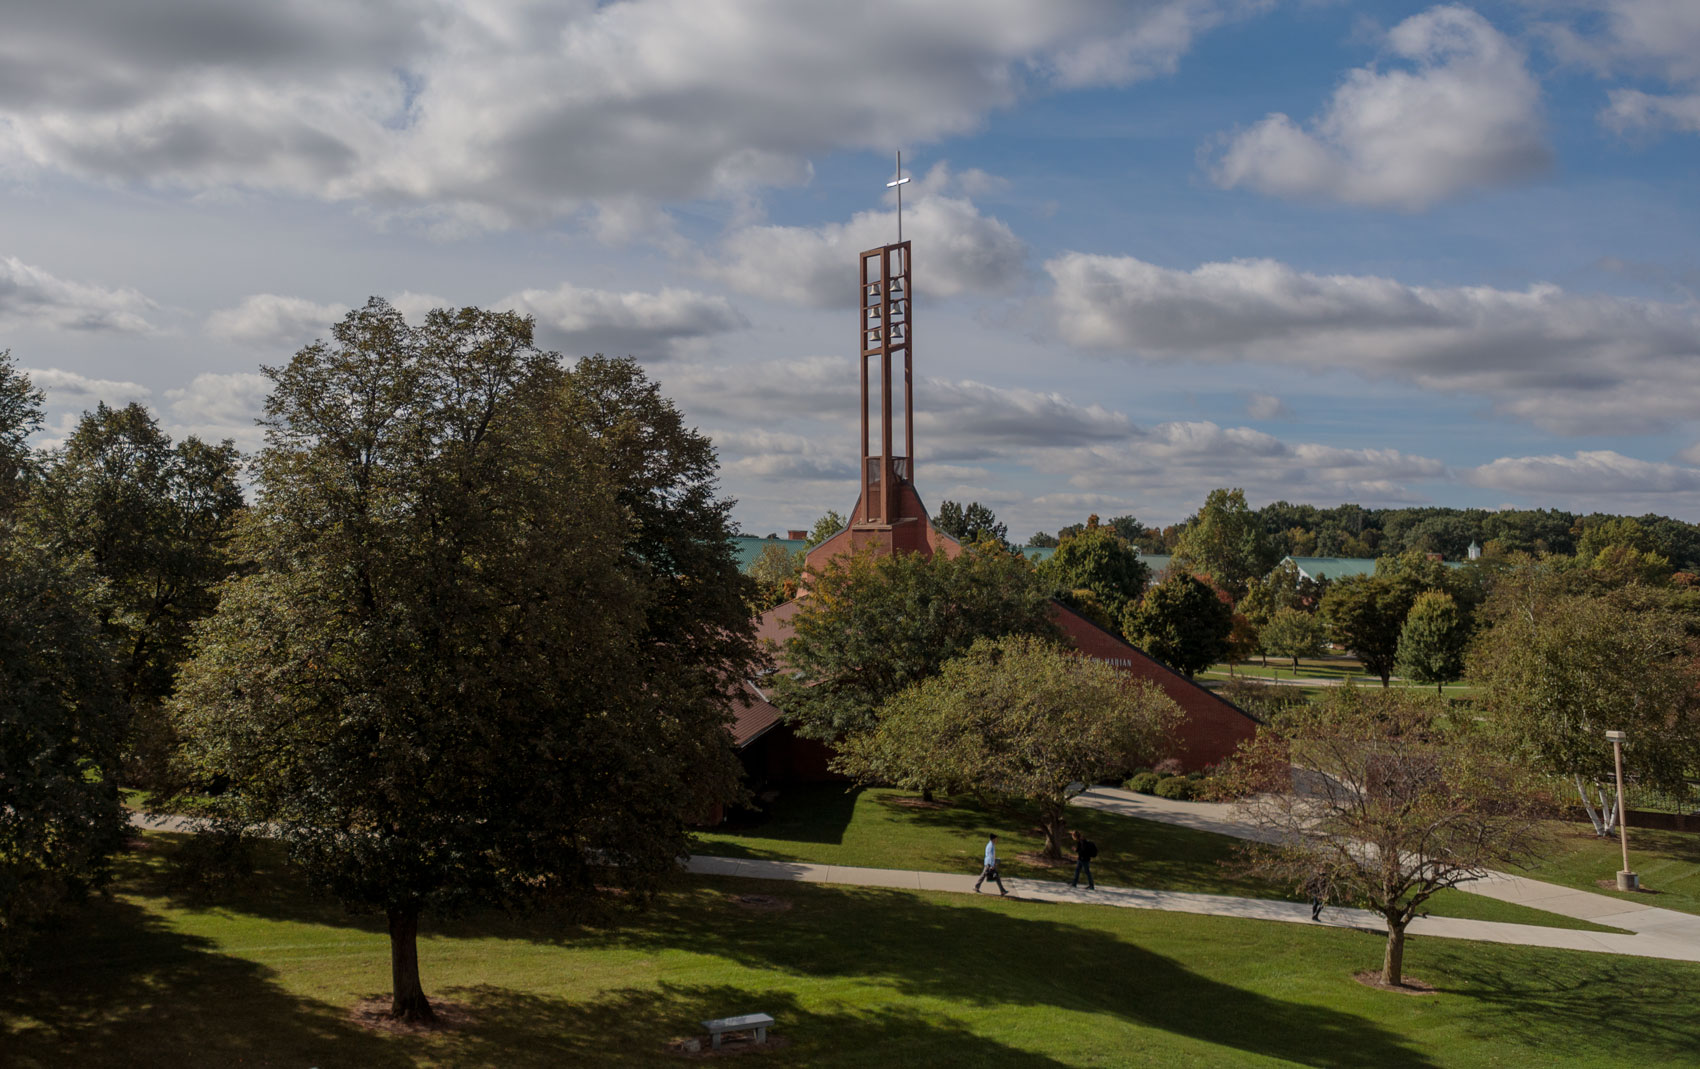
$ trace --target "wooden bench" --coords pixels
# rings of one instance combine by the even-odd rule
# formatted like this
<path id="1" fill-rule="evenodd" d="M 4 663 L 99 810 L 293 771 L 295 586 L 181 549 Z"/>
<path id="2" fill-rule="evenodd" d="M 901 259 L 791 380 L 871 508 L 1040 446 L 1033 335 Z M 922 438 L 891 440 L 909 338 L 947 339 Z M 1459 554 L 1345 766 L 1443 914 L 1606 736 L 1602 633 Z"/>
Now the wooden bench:
<path id="1" fill-rule="evenodd" d="M 775 1022 L 770 1015 L 758 1013 L 720 1019 L 701 1021 L 702 1026 L 711 1033 L 711 1048 L 716 1049 L 721 1048 L 723 1035 L 728 1032 L 754 1030 L 754 1044 L 765 1044 L 767 1039 L 767 1028 Z"/>

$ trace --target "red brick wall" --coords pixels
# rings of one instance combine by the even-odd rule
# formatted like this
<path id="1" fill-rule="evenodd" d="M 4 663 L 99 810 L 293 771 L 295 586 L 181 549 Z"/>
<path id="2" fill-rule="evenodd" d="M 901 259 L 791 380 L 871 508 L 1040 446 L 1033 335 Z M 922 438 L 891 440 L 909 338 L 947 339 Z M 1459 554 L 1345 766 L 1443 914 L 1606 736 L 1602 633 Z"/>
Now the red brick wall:
<path id="1" fill-rule="evenodd" d="M 1254 736 L 1258 722 L 1237 707 L 1154 660 L 1149 655 L 1060 604 L 1053 602 L 1052 618 L 1082 653 L 1108 662 L 1132 675 L 1155 682 L 1180 706 L 1185 716 L 1175 735 L 1183 748 L 1177 756 L 1187 771 L 1214 764 L 1231 755 L 1239 743 Z"/>

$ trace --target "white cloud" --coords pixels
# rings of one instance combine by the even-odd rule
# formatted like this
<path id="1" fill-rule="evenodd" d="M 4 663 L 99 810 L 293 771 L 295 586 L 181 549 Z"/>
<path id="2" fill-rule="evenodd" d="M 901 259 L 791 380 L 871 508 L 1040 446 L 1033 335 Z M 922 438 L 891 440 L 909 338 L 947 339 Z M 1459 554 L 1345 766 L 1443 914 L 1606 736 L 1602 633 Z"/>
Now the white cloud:
<path id="1" fill-rule="evenodd" d="M 1700 305 L 1577 294 L 1543 283 L 1518 292 L 1485 287 L 1419 287 L 1375 276 L 1315 275 L 1268 259 L 1209 263 L 1190 271 L 1163 268 L 1137 259 L 1069 253 L 1045 264 L 1057 285 L 1051 301 L 1061 334 L 1073 344 L 1152 358 L 1220 362 L 1244 360 L 1408 381 L 1430 389 L 1477 394 L 1491 400 L 1499 412 L 1563 433 L 1639 431 L 1690 418 L 1700 405 Z"/>
<path id="2" fill-rule="evenodd" d="M 701 260 L 699 271 L 742 293 L 812 307 L 853 307 L 859 302 L 854 267 L 858 253 L 896 240 L 895 210 L 859 212 L 847 223 L 833 223 L 815 227 L 762 225 L 738 229 L 723 240 L 718 258 Z M 904 236 L 922 250 L 915 266 L 915 285 L 919 294 L 936 297 L 1007 291 L 1025 271 L 1026 246 L 1003 221 L 981 214 L 971 200 L 934 191 L 948 182 L 948 172 L 939 171 L 904 208 Z"/>
<path id="3" fill-rule="evenodd" d="M 244 451 L 257 450 L 263 442 L 263 431 L 256 424 L 272 385 L 265 375 L 256 372 L 226 374 L 204 373 L 195 376 L 187 386 L 166 391 L 172 422 L 170 429 L 177 436 L 193 434 L 212 441 L 231 439 Z"/>
<path id="4" fill-rule="evenodd" d="M 1609 94 L 1609 104 L 1602 112 L 1602 120 L 1608 125 L 1621 131 L 1636 128 L 1670 127 L 1678 130 L 1691 132 L 1700 131 L 1700 93 L 1657 95 L 1631 89 L 1614 89 Z"/>
<path id="5" fill-rule="evenodd" d="M 1570 456 L 1556 455 L 1503 457 L 1465 472 L 1464 480 L 1473 485 L 1522 493 L 1556 495 L 1586 494 L 1592 496 L 1700 491 L 1700 469 L 1632 458 L 1610 450 L 1579 451 Z"/>
<path id="6" fill-rule="evenodd" d="M 536 317 L 540 343 L 578 353 L 600 351 L 613 355 L 653 358 L 666 355 L 678 342 L 744 328 L 749 322 L 724 298 L 671 287 L 657 292 L 612 292 L 564 284 L 552 290 L 528 289 L 496 301 L 495 307 L 508 308 Z"/>
<path id="7" fill-rule="evenodd" d="M 54 368 L 44 369 L 27 368 L 22 371 L 29 377 L 33 385 L 46 393 L 48 406 L 71 405 L 92 408 L 95 403 L 103 401 L 110 405 L 121 406 L 134 401 L 144 401 L 152 395 L 147 387 L 134 382 L 93 378 L 74 372 Z"/>
<path id="8" fill-rule="evenodd" d="M 302 346 L 329 335 L 331 327 L 342 319 L 349 310 L 346 306 L 334 303 L 320 304 L 305 299 L 266 293 L 247 296 L 236 307 L 214 311 L 206 319 L 205 330 L 212 337 L 262 348 Z"/>
<path id="9" fill-rule="evenodd" d="M 1246 187 L 1282 197 L 1316 197 L 1372 206 L 1419 210 L 1442 198 L 1473 189 L 1508 184 L 1542 172 L 1552 160 L 1542 129 L 1538 84 L 1526 69 L 1521 52 L 1476 12 L 1460 6 L 1439 6 L 1405 20 L 1388 32 L 1387 45 L 1393 55 L 1412 64 L 1411 69 L 1360 68 L 1349 73 L 1324 112 L 1305 129 L 1278 112 L 1234 136 L 1213 166 L 1213 177 L 1223 188 Z"/>
<path id="10" fill-rule="evenodd" d="M 1572 0 L 1563 7 L 1579 9 L 1579 17 L 1573 24 L 1553 23 L 1542 28 L 1558 57 L 1590 67 L 1603 77 L 1621 75 L 1661 83 L 1662 92 L 1652 93 L 1637 88 L 1615 87 L 1608 92 L 1608 104 L 1600 113 L 1601 122 L 1620 131 L 1666 128 L 1700 132 L 1700 5 L 1688 0 Z"/>
<path id="11" fill-rule="evenodd" d="M 28 264 L 13 256 L 0 257 L 0 326 L 28 325 L 78 331 L 130 333 L 149 333 L 155 329 L 145 316 L 158 306 L 132 288 L 108 288 L 62 279 L 39 267 Z"/>
<path id="12" fill-rule="evenodd" d="M 143 183 L 197 192 L 233 187 L 336 200 L 358 199 L 389 211 L 446 213 L 481 227 L 561 215 L 603 198 L 693 199 L 807 181 L 812 154 L 918 144 L 971 131 L 991 112 L 1045 89 L 1124 84 L 1170 71 L 1199 31 L 1267 7 L 1267 0 L 1057 0 L 1040 6 L 1025 0 L 868 0 L 855 4 L 802 4 L 789 0 L 561 0 L 527 5 L 456 0 L 288 0 L 279 4 L 208 6 L 199 0 L 63 0 L 12 7 L 0 46 L 0 165 L 28 165 L 106 182 Z"/>
<path id="13" fill-rule="evenodd" d="M 1281 398 L 1269 394 L 1255 393 L 1248 398 L 1246 409 L 1248 415 L 1252 418 L 1262 420 L 1281 419 L 1291 414 Z"/>

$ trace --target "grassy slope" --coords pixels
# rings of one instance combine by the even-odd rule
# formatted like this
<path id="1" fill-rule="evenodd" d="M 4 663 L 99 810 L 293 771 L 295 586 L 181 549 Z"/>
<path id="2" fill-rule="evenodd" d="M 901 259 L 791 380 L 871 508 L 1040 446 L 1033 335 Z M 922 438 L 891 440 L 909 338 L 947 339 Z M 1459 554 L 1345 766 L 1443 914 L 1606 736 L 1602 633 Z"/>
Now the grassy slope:
<path id="1" fill-rule="evenodd" d="M 940 808 L 915 808 L 913 795 L 882 789 L 847 792 L 839 785 L 802 788 L 781 799 L 769 821 L 740 833 L 715 832 L 702 835 L 701 852 L 716 855 L 794 860 L 827 864 L 952 872 L 977 872 L 987 830 L 1000 834 L 1000 862 L 1004 875 L 1065 880 L 1073 878 L 1072 864 L 1057 869 L 1033 865 L 1017 855 L 1038 851 L 1043 843 L 1029 823 L 990 814 L 967 801 Z M 1297 898 L 1290 889 L 1232 872 L 1238 841 L 1217 834 L 1082 809 L 1070 809 L 1070 822 L 1103 851 L 1094 865 L 1095 879 L 1107 885 L 1256 897 Z M 1462 892 L 1444 892 L 1431 899 L 1426 911 L 1436 915 L 1599 931 L 1619 930 Z"/>
<path id="2" fill-rule="evenodd" d="M 449 1034 L 377 1036 L 349 1024 L 346 1009 L 358 997 L 387 988 L 387 948 L 381 925 L 308 900 L 285 874 L 269 873 L 257 890 L 204 907 L 172 900 L 160 881 L 157 851 L 129 861 L 114 901 L 94 905 L 44 949 L 28 982 L 0 989 L 0 1049 L 8 1066 L 128 1066 L 679 1065 L 659 1050 L 709 1015 L 765 1009 L 794 1046 L 771 1064 L 914 1066 L 1473 1066 L 1678 1064 L 1700 1048 L 1700 1023 L 1686 1009 L 1700 966 L 1414 938 L 1406 968 L 1442 991 L 1419 999 L 1363 988 L 1350 975 L 1379 961 L 1380 939 L 1363 933 L 1228 919 L 876 890 L 691 879 L 660 898 L 652 912 L 593 929 L 551 917 L 481 917 L 428 929 L 420 950 L 427 991 L 471 1007 L 473 1022 Z M 750 890 L 783 895 L 795 908 L 779 913 L 748 913 L 731 899 Z"/>
<path id="3" fill-rule="evenodd" d="M 1630 828 L 1630 864 L 1639 874 L 1644 887 L 1658 893 L 1622 893 L 1597 886 L 1598 879 L 1613 881 L 1623 862 L 1618 838 L 1599 839 L 1586 824 L 1566 823 L 1557 826 L 1555 841 L 1559 849 L 1526 874 L 1537 879 L 1607 895 L 1639 904 L 1700 914 L 1700 834 Z"/>

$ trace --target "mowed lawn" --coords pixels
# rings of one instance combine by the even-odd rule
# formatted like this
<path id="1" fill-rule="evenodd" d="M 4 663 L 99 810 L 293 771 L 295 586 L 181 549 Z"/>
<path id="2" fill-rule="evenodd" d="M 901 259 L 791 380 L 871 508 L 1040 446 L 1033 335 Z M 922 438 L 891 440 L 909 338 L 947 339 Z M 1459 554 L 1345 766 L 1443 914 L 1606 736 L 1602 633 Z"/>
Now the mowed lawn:
<path id="1" fill-rule="evenodd" d="M 1556 828 L 1554 841 L 1555 851 L 1525 874 L 1533 878 L 1590 891 L 1638 904 L 1700 914 L 1700 834 L 1630 828 L 1630 865 L 1639 875 L 1645 892 L 1618 892 L 1615 888 L 1615 874 L 1622 866 L 1621 846 L 1615 833 L 1609 838 L 1596 837 L 1588 824 L 1568 822 Z"/>
<path id="2" fill-rule="evenodd" d="M 114 899 L 90 906 L 41 950 L 28 980 L 0 991 L 0 1061 L 19 1067 L 361 1066 L 678 1066 L 663 1048 L 706 1016 L 767 1010 L 787 1047 L 751 1064 L 830 1066 L 1608 1066 L 1692 1064 L 1700 1025 L 1689 1009 L 1700 975 L 1697 965 L 1413 938 L 1406 968 L 1440 990 L 1422 998 L 1364 988 L 1351 975 L 1380 962 L 1381 938 L 1348 930 L 990 898 L 684 877 L 648 911 L 589 926 L 550 916 L 476 916 L 448 925 L 428 924 L 419 949 L 427 992 L 462 1009 L 458 1027 L 430 1035 L 380 1035 L 352 1023 L 350 1006 L 388 987 L 387 941 L 376 918 L 351 919 L 335 906 L 313 901 L 285 871 L 268 870 L 252 888 L 208 904 L 174 900 L 161 877 L 172 837 L 149 835 L 150 851 L 128 857 Z M 778 897 L 779 911 L 755 911 L 737 899 L 754 892 Z"/>
<path id="3" fill-rule="evenodd" d="M 886 789 L 853 789 L 831 784 L 795 788 L 782 794 L 765 820 L 738 829 L 701 834 L 701 852 L 721 856 L 792 860 L 824 864 L 965 873 L 978 873 L 987 831 L 1000 834 L 1000 868 L 1005 876 L 1067 881 L 1073 877 L 1073 862 L 1053 867 L 1033 863 L 1043 844 L 1034 820 L 981 808 L 968 798 L 927 805 L 912 793 Z M 1069 822 L 1099 846 L 1102 854 L 1093 864 L 1096 881 L 1109 886 L 1299 900 L 1294 888 L 1241 873 L 1241 842 L 1228 836 L 1071 806 Z M 1599 931 L 1620 930 L 1459 891 L 1447 891 L 1434 896 L 1424 909 L 1434 915 Z"/>

